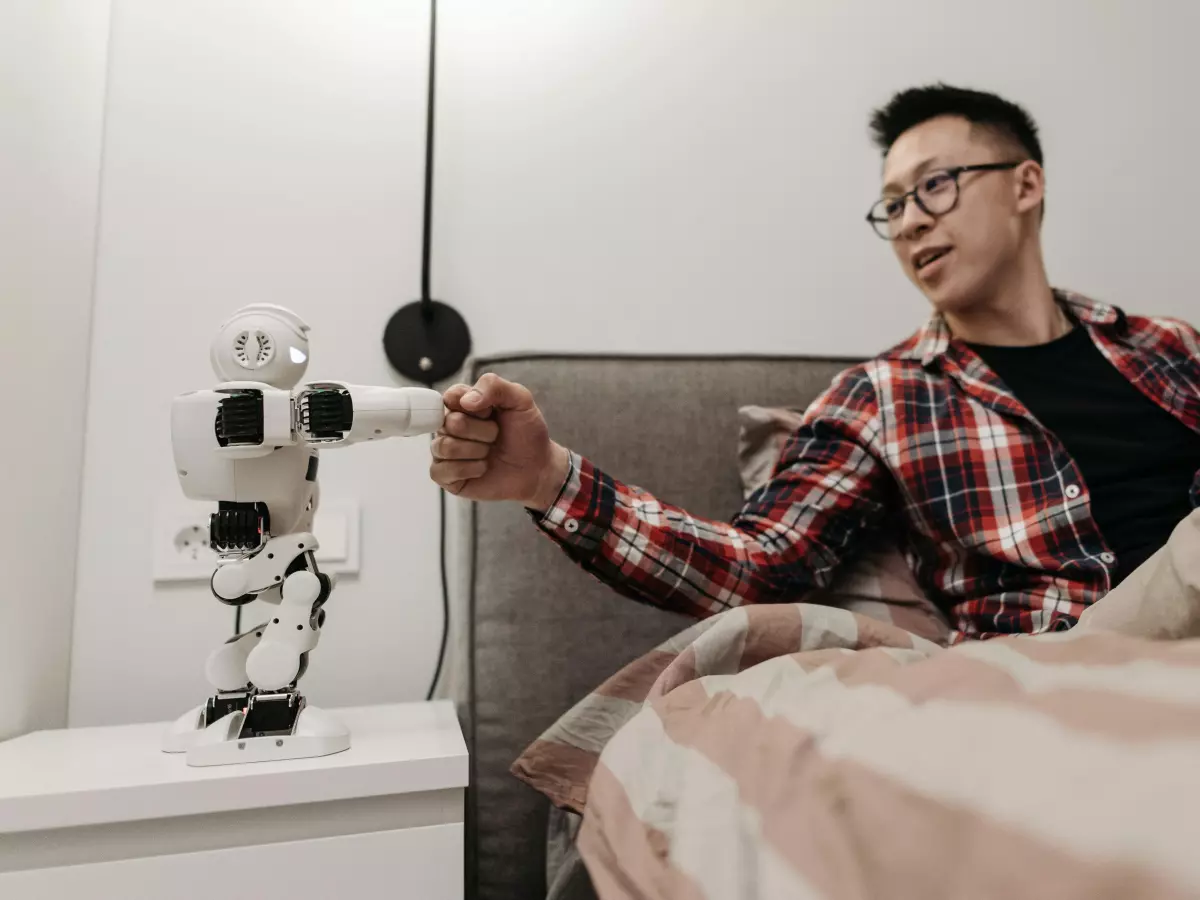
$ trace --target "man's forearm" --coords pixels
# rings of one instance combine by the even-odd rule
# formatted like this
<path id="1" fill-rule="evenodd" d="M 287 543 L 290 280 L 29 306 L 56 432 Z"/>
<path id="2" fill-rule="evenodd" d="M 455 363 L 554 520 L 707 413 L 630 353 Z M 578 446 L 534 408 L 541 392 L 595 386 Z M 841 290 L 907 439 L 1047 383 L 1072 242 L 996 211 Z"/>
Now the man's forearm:
<path id="1" fill-rule="evenodd" d="M 541 475 L 536 493 L 530 502 L 526 504 L 528 508 L 543 516 L 557 501 L 569 474 L 571 463 L 569 450 L 553 442 L 550 462 Z"/>
<path id="2" fill-rule="evenodd" d="M 742 604 L 796 599 L 816 583 L 805 556 L 807 549 L 798 545 L 782 552 L 766 553 L 758 540 L 757 528 L 770 526 L 765 520 L 729 523 L 701 519 L 612 478 L 575 453 L 566 453 L 567 471 L 545 512 L 538 515 L 538 525 L 580 566 L 619 592 L 654 605 L 702 617 Z M 549 488 L 539 501 L 550 496 Z"/>
<path id="3" fill-rule="evenodd" d="M 894 484 L 891 473 L 871 446 L 871 435 L 876 434 L 878 409 L 869 380 L 852 373 L 835 382 L 784 447 L 770 481 L 754 493 L 731 522 L 702 519 L 606 475 L 587 460 L 556 445 L 555 460 L 536 492 L 538 525 L 578 564 L 618 591 L 659 606 L 703 617 L 747 603 L 799 601 L 809 590 L 831 584 L 838 566 L 860 547 L 867 534 L 884 521 Z"/>

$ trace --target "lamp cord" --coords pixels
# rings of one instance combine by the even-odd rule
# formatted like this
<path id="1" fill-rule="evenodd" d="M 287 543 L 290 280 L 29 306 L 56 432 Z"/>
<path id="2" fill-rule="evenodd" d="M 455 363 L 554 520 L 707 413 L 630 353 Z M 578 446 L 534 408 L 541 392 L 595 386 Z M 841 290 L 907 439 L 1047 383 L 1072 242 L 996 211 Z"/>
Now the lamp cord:
<path id="1" fill-rule="evenodd" d="M 439 650 L 433 676 L 425 697 L 427 702 L 432 699 L 440 678 L 447 646 L 450 615 L 447 564 L 446 521 L 447 517 L 445 491 L 439 488 L 439 542 L 440 574 L 442 594 L 442 626 Z"/>
<path id="2" fill-rule="evenodd" d="M 430 28 L 425 151 L 424 196 L 421 285 L 421 304 L 423 313 L 427 321 L 433 316 L 431 290 L 431 269 L 435 108 L 437 25 L 437 0 L 430 0 Z M 425 697 L 426 702 L 433 698 L 442 672 L 448 639 L 450 616 L 447 564 L 447 515 L 445 491 L 439 488 L 439 554 L 442 603 L 442 628 L 435 669 Z"/>
<path id="3" fill-rule="evenodd" d="M 428 55 L 427 99 L 425 148 L 423 226 L 421 282 L 421 295 L 422 307 L 427 319 L 432 312 L 431 279 L 432 216 L 434 153 L 437 23 L 437 0 L 430 0 L 430 35 Z"/>

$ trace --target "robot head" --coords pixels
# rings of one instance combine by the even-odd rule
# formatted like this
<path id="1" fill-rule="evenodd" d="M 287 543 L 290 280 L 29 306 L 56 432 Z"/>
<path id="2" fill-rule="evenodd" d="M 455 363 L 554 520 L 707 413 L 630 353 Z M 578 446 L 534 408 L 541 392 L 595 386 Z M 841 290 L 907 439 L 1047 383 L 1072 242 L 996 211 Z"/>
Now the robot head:
<path id="1" fill-rule="evenodd" d="M 280 389 L 291 389 L 301 380 L 307 368 L 309 349 L 307 337 L 309 327 L 292 311 L 274 304 L 252 304 L 239 310 L 224 323 L 211 345 L 210 359 L 216 376 L 223 381 L 246 381 L 261 382 Z"/>

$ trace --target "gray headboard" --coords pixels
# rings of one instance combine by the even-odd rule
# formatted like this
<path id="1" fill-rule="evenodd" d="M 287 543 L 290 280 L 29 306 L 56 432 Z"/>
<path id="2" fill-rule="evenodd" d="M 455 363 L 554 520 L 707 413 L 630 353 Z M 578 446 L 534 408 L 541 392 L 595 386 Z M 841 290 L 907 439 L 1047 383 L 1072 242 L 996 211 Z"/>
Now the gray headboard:
<path id="1" fill-rule="evenodd" d="M 463 711 L 472 764 L 472 786 L 468 796 L 467 896 L 488 900 L 530 900 L 544 895 L 547 801 L 509 774 L 510 763 L 558 716 L 616 670 L 686 625 L 688 620 L 621 598 L 577 568 L 532 524 L 526 512 L 508 503 L 471 506 L 466 635 L 467 695 Z M 805 407 L 851 359 L 513 356 L 481 359 L 474 363 L 471 379 L 490 371 L 530 387 L 546 416 L 554 439 L 575 449 L 620 480 L 645 487 L 661 499 L 707 517 L 728 519 L 742 503 L 736 464 L 738 407 L 749 404 Z"/>

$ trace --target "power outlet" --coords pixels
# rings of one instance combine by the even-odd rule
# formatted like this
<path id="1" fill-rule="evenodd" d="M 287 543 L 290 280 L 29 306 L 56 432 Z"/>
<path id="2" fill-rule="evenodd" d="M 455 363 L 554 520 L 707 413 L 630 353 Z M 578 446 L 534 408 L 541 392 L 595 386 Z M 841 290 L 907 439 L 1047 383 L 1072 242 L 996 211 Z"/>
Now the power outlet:
<path id="1" fill-rule="evenodd" d="M 193 562 L 208 561 L 215 558 L 209 546 L 209 532 L 198 524 L 186 524 L 175 533 L 173 544 L 176 552 L 182 560 Z"/>
<path id="2" fill-rule="evenodd" d="M 209 544 L 209 517 L 213 509 L 213 504 L 180 501 L 173 498 L 164 504 L 156 516 L 153 555 L 153 575 L 155 582 L 208 582 L 217 564 L 217 556 Z M 349 501 L 327 501 L 323 499 L 315 517 L 313 530 L 320 546 L 315 555 L 322 571 L 332 574 L 356 574 L 359 570 L 359 534 L 360 512 L 357 504 Z"/>

